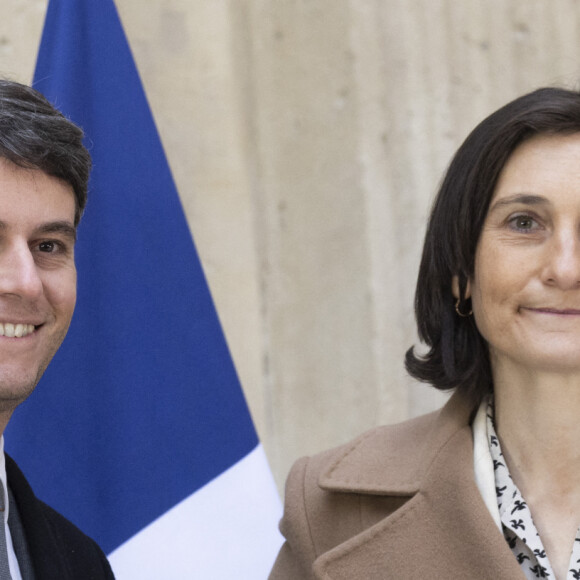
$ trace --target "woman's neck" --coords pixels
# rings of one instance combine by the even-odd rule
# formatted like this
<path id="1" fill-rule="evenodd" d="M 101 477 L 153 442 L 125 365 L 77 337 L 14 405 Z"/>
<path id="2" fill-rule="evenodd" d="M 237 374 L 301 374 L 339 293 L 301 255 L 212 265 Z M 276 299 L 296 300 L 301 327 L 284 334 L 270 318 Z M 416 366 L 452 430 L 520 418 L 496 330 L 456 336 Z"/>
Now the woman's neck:
<path id="1" fill-rule="evenodd" d="M 580 522 L 580 401 L 580 376 L 573 374 L 562 375 L 558 373 L 524 371 L 520 372 L 494 372 L 495 423 L 502 451 L 512 478 L 529 506 L 537 529 L 557 578 L 565 579 L 573 544 Z"/>
<path id="2" fill-rule="evenodd" d="M 530 371 L 516 372 L 510 368 L 494 373 L 495 417 L 497 432 L 513 478 L 519 484 L 535 494 L 548 485 L 554 494 L 554 486 L 562 486 L 564 492 L 569 484 L 579 488 L 580 478 L 580 375 Z"/>

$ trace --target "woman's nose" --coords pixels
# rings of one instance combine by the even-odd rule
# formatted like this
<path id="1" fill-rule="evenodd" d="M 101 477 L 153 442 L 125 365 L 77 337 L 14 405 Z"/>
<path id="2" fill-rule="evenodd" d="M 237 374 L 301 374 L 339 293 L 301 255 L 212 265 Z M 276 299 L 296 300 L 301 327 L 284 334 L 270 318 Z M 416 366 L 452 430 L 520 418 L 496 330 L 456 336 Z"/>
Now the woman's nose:
<path id="1" fill-rule="evenodd" d="M 580 240 L 578 235 L 568 234 L 559 236 L 554 238 L 554 243 L 549 245 L 546 249 L 544 276 L 544 281 L 549 284 L 558 286 L 563 289 L 570 289 L 576 287 L 580 287 Z"/>

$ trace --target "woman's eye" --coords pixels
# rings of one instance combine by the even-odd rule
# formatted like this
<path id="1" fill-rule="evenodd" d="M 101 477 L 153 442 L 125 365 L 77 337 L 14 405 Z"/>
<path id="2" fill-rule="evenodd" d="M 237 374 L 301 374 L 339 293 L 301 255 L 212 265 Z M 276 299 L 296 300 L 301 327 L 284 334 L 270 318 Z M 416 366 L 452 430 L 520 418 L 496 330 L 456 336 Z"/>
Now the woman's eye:
<path id="1" fill-rule="evenodd" d="M 535 219 L 529 216 L 525 215 L 519 215 L 521 216 L 516 216 L 510 220 L 512 227 L 519 230 L 529 230 L 533 229 L 538 225 Z"/>

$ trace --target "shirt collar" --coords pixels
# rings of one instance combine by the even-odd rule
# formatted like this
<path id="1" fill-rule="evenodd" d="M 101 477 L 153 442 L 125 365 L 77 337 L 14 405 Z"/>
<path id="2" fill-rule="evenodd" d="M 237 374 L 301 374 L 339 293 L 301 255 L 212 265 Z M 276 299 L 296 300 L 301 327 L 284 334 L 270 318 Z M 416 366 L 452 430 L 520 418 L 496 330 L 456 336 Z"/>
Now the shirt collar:
<path id="1" fill-rule="evenodd" d="M 4 521 L 5 525 L 8 522 L 9 506 L 7 480 L 6 468 L 4 450 L 4 439 L 3 434 L 0 438 L 0 479 L 2 483 L 4 497 L 3 499 L 5 508 L 4 513 Z"/>

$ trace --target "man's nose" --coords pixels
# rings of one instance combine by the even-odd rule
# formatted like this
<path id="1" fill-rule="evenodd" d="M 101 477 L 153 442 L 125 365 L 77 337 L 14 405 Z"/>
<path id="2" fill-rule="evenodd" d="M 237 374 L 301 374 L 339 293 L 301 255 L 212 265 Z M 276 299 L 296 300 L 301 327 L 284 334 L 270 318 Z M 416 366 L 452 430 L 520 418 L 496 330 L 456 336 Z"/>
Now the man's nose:
<path id="1" fill-rule="evenodd" d="M 42 293 L 42 281 L 39 275 L 39 271 L 32 252 L 27 243 L 21 242 L 14 242 L 0 248 L 0 295 L 10 295 L 19 296 L 24 298 L 35 299 Z"/>

